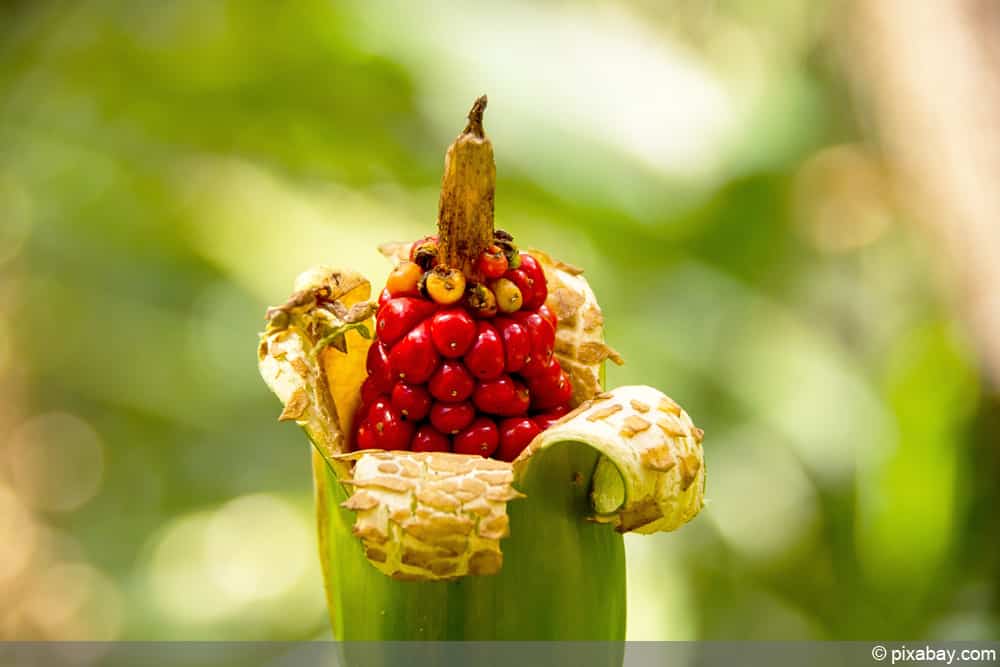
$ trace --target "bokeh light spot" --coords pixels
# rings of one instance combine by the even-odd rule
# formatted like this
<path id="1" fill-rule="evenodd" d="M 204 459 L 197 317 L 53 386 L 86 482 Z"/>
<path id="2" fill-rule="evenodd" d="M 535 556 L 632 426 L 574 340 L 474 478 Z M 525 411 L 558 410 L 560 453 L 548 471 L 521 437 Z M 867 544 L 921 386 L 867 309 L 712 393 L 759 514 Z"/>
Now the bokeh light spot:
<path id="1" fill-rule="evenodd" d="M 796 544 L 806 539 L 818 520 L 818 509 L 815 489 L 793 453 L 766 433 L 748 427 L 737 432 L 717 434 L 713 444 L 711 499 L 710 510 L 705 514 L 716 522 L 724 538 L 736 549 L 748 557 L 762 561 L 778 560 Z"/>
<path id="2" fill-rule="evenodd" d="M 5 583 L 18 576 L 29 562 L 35 550 L 37 539 L 37 529 L 30 513 L 8 487 L 0 484 L 0 545 L 4 545 L 0 549 L 0 591 Z"/>
<path id="3" fill-rule="evenodd" d="M 212 512 L 201 512 L 176 519 L 156 538 L 149 567 L 151 592 L 159 608 L 174 624 L 204 626 L 222 623 L 236 617 L 259 619 L 272 627 L 287 624 L 293 630 L 315 622 L 316 613 L 322 613 L 323 599 L 315 587 L 318 574 L 314 561 L 315 541 L 304 512 L 286 500 L 271 494 L 254 494 L 236 498 Z"/>
<path id="4" fill-rule="evenodd" d="M 309 528 L 294 507 L 282 499 L 266 494 L 256 494 L 239 498 L 228 503 L 213 516 L 206 533 L 206 556 L 211 566 L 211 576 L 218 586 L 237 601 L 246 602 L 278 596 L 290 590 L 306 569 L 306 559 L 313 556 L 313 542 Z"/>
<path id="5" fill-rule="evenodd" d="M 78 417 L 65 413 L 46 413 L 32 418 L 21 424 L 14 433 L 8 446 L 7 453 L 12 485 L 25 502 L 38 509 L 63 512 L 75 510 L 92 498 L 99 490 L 103 476 L 104 458 L 102 441 L 92 427 Z"/>

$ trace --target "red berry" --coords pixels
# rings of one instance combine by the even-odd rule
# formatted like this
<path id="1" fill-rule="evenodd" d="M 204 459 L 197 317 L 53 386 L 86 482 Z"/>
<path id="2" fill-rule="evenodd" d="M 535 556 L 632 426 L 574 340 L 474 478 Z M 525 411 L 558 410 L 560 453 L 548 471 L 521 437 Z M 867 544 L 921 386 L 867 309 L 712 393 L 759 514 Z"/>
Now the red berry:
<path id="1" fill-rule="evenodd" d="M 477 385 L 473 398 L 473 402 L 480 411 L 492 414 L 511 417 L 525 414 L 531 401 L 528 389 L 522 382 L 512 380 L 508 375 L 503 375 L 499 378 L 481 382 Z"/>
<path id="2" fill-rule="evenodd" d="M 537 309 L 542 307 L 545 303 L 548 297 L 547 283 L 535 281 L 534 286 L 534 292 L 532 296 L 524 299 L 527 308 L 533 308 Z M 553 323 L 553 327 L 557 326 Z"/>
<path id="3" fill-rule="evenodd" d="M 380 294 L 378 301 L 379 309 L 389 300 L 393 297 L 392 293 L 390 292 L 388 288 L 384 288 Z"/>
<path id="4" fill-rule="evenodd" d="M 411 384 L 421 384 L 427 382 L 438 365 L 439 357 L 432 342 L 430 334 L 430 320 L 425 320 L 415 327 L 393 346 L 389 354 L 389 364 L 393 377 L 407 382 Z"/>
<path id="5" fill-rule="evenodd" d="M 496 424 L 490 419 L 486 417 L 480 417 L 464 430 L 454 437 L 454 452 L 465 454 L 477 454 L 488 458 L 497 448 L 499 444 L 499 434 Z"/>
<path id="6" fill-rule="evenodd" d="M 401 414 L 405 418 L 410 421 L 418 421 L 424 419 L 430 411 L 431 403 L 431 395 L 425 387 L 398 381 L 391 394 L 391 403 Z"/>
<path id="7" fill-rule="evenodd" d="M 363 422 L 367 420 L 370 413 L 375 406 L 382 408 L 389 405 L 390 401 L 388 396 L 384 394 L 379 394 L 370 400 L 361 402 L 355 415 L 355 423 Z"/>
<path id="8" fill-rule="evenodd" d="M 494 323 L 501 335 L 505 356 L 505 372 L 510 373 L 519 371 L 525 363 L 530 355 L 531 348 L 529 335 L 526 329 L 520 324 L 508 318 L 497 318 Z"/>
<path id="9" fill-rule="evenodd" d="M 450 442 L 449 438 L 438 431 L 428 423 L 418 428 L 413 438 L 411 447 L 412 451 L 419 452 L 446 452 L 450 451 Z"/>
<path id="10" fill-rule="evenodd" d="M 498 245 L 492 245 L 483 251 L 478 260 L 477 265 L 480 272 L 488 279 L 493 279 L 501 277 L 508 270 L 508 262 L 504 252 Z"/>
<path id="11" fill-rule="evenodd" d="M 376 448 L 388 450 L 403 450 L 408 449 L 414 430 L 413 424 L 403 419 L 399 411 L 390 405 L 383 406 L 376 404 L 370 409 L 367 422 L 371 427 Z"/>
<path id="12" fill-rule="evenodd" d="M 354 446 L 354 450 L 365 449 L 373 449 L 377 447 L 374 435 L 374 428 L 367 422 L 363 422 L 357 430 Z"/>
<path id="13" fill-rule="evenodd" d="M 570 411 L 569 405 L 563 405 L 552 409 L 535 414 L 532 418 L 534 422 L 538 425 L 541 430 L 546 430 Z"/>
<path id="14" fill-rule="evenodd" d="M 376 331 L 378 339 L 384 342 L 388 345 L 392 345 L 435 311 L 437 307 L 435 303 L 417 297 L 397 297 L 389 300 L 378 311 L 376 322 Z"/>
<path id="15" fill-rule="evenodd" d="M 513 461 L 523 450 L 542 430 L 533 420 L 525 417 L 516 417 L 501 421 L 499 425 L 500 442 L 498 456 L 502 461 Z"/>
<path id="16" fill-rule="evenodd" d="M 380 341 L 375 341 L 369 348 L 366 361 L 366 368 L 368 375 L 368 379 L 372 380 L 379 393 L 388 393 L 393 387 L 393 382 L 389 362 L 389 352 L 385 345 Z"/>
<path id="17" fill-rule="evenodd" d="M 530 278 L 526 272 L 521 269 L 515 269 L 505 272 L 504 277 L 514 283 L 520 291 L 522 296 L 521 310 L 534 310 L 537 306 L 530 306 L 531 301 L 534 293 L 534 281 Z"/>
<path id="18" fill-rule="evenodd" d="M 555 339 L 555 334 L 550 322 L 536 312 L 529 312 L 523 311 L 515 314 L 514 319 L 527 329 L 531 343 L 531 349 L 530 358 L 520 370 L 521 376 L 532 377 L 544 372 L 552 358 Z"/>
<path id="19" fill-rule="evenodd" d="M 554 330 L 558 330 L 558 319 L 553 310 L 543 303 L 536 311 L 551 324 Z"/>
<path id="20" fill-rule="evenodd" d="M 531 254 L 525 253 L 520 253 L 521 263 L 519 269 L 525 272 L 527 276 L 536 282 L 546 282 L 544 271 L 538 261 Z"/>
<path id="21" fill-rule="evenodd" d="M 429 417 L 431 423 L 438 431 L 448 434 L 455 434 L 470 425 L 475 417 L 475 409 L 471 403 L 467 401 L 459 403 L 453 403 L 435 402 L 431 409 Z"/>
<path id="22" fill-rule="evenodd" d="M 457 402 L 465 400 L 471 396 L 475 387 L 475 380 L 460 361 L 444 361 L 438 368 L 429 380 L 428 387 L 432 396 L 438 400 L 448 402 Z"/>
<path id="23" fill-rule="evenodd" d="M 545 410 L 565 404 L 572 398 L 572 385 L 567 374 L 562 370 L 557 360 L 552 359 L 549 367 L 542 373 L 527 379 L 531 397 L 531 407 L 536 410 Z"/>
<path id="24" fill-rule="evenodd" d="M 459 308 L 453 308 L 437 312 L 431 320 L 431 334 L 435 347 L 442 356 L 450 358 L 462 357 L 468 350 L 476 336 L 476 324 L 467 312 Z"/>
<path id="25" fill-rule="evenodd" d="M 366 378 L 361 387 L 361 401 L 363 405 L 369 405 L 378 397 L 382 394 L 382 393 L 374 377 L 370 376 Z"/>
<path id="26" fill-rule="evenodd" d="M 477 324 L 477 335 L 471 347 L 465 356 L 465 365 L 472 374 L 482 380 L 493 379 L 500 376 L 504 369 L 505 362 L 503 345 L 498 331 L 492 324 L 480 320 Z"/>
<path id="27" fill-rule="evenodd" d="M 527 310 L 534 310 L 544 304 L 548 296 L 547 281 L 543 270 L 535 258 L 529 254 L 521 253 L 521 264 L 519 270 L 523 272 L 529 280 L 531 288 L 527 293 L 522 287 L 523 308 Z"/>
<path id="28" fill-rule="evenodd" d="M 552 359 L 547 360 L 543 357 L 534 356 L 530 356 L 525 364 L 520 371 L 520 375 L 526 379 L 534 377 L 544 373 Z"/>

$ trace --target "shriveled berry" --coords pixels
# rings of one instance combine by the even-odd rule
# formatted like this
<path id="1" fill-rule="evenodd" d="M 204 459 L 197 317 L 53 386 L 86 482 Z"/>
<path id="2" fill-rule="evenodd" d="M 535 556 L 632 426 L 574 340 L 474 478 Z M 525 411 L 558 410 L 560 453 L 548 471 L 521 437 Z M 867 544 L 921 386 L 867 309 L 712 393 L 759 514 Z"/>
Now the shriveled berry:
<path id="1" fill-rule="evenodd" d="M 480 411 L 501 416 L 511 417 L 526 414 L 531 400 L 528 389 L 523 383 L 511 379 L 508 375 L 504 375 L 493 380 L 481 381 L 476 387 L 473 397 L 473 402 Z"/>
<path id="2" fill-rule="evenodd" d="M 417 325 L 436 311 L 437 307 L 435 303 L 417 297 L 396 297 L 389 300 L 378 310 L 376 328 L 377 337 L 387 345 L 391 346 Z"/>
<path id="3" fill-rule="evenodd" d="M 393 378 L 406 381 L 411 384 L 421 384 L 427 382 L 437 367 L 440 359 L 431 339 L 430 332 L 430 320 L 425 320 L 416 326 L 391 348 L 389 355 L 389 364 Z"/>
<path id="4" fill-rule="evenodd" d="M 513 244 L 513 236 L 508 232 L 502 229 L 495 229 L 493 235 L 494 241 L 497 245 L 508 244 Z"/>
<path id="5" fill-rule="evenodd" d="M 523 301 L 522 294 L 517 285 L 510 280 L 505 278 L 501 278 L 490 283 L 490 288 L 494 293 L 496 297 L 498 311 L 505 313 L 512 313 L 518 311 L 522 306 Z"/>
<path id="6" fill-rule="evenodd" d="M 435 235 L 425 237 L 415 242 L 411 248 L 410 255 L 410 260 L 416 264 L 425 271 L 429 270 L 437 264 L 438 258 L 438 237 Z"/>
<path id="7" fill-rule="evenodd" d="M 520 263 L 519 253 L 511 235 L 503 230 L 495 230 L 494 235 L 494 239 L 495 245 L 499 246 L 502 250 L 508 263 L 508 269 L 515 269 L 519 267 Z"/>
<path id="8" fill-rule="evenodd" d="M 415 262 L 402 262 L 389 274 L 386 284 L 386 289 L 394 296 L 415 296 L 419 293 L 417 285 L 424 272 Z"/>
<path id="9" fill-rule="evenodd" d="M 476 324 L 469 314 L 461 308 L 452 308 L 440 311 L 434 315 L 431 321 L 431 331 L 432 339 L 436 348 L 441 355 L 448 358 L 455 358 L 463 356 L 469 349 L 476 335 Z"/>
<path id="10" fill-rule="evenodd" d="M 517 248 L 512 245 L 504 246 L 504 252 L 508 265 L 508 270 L 512 269 L 516 269 L 520 267 L 520 254 Z"/>
<path id="11" fill-rule="evenodd" d="M 411 446 L 412 451 L 421 452 L 446 452 L 450 451 L 450 439 L 445 435 L 441 433 L 428 423 L 418 428 L 413 438 Z"/>
<path id="12" fill-rule="evenodd" d="M 381 341 L 375 341 L 369 348 L 366 360 L 366 368 L 368 375 L 368 379 L 370 379 L 379 393 L 388 393 L 392 388 L 394 384 L 390 368 L 388 347 Z"/>
<path id="13" fill-rule="evenodd" d="M 471 396 L 475 388 L 475 380 L 463 364 L 459 361 L 443 361 L 428 382 L 428 388 L 432 396 L 439 401 L 454 402 L 463 401 Z"/>
<path id="14" fill-rule="evenodd" d="M 498 453 L 498 458 L 505 461 L 513 461 L 542 430 L 532 419 L 525 417 L 516 417 L 503 420 L 499 424 L 499 433 L 500 441 Z"/>
<path id="15" fill-rule="evenodd" d="M 457 433 L 471 424 L 476 414 L 475 409 L 469 401 L 456 403 L 435 402 L 432 406 L 429 416 L 430 423 L 439 431 L 446 434 L 453 434 Z"/>
<path id="16" fill-rule="evenodd" d="M 477 323 L 477 332 L 475 340 L 464 358 L 465 364 L 469 371 L 477 378 L 481 380 L 487 380 L 499 377 L 503 371 L 505 363 L 503 345 L 498 331 L 493 325 L 487 322 L 481 321 Z"/>
<path id="17" fill-rule="evenodd" d="M 555 408 L 537 413 L 532 416 L 533 420 L 540 429 L 546 430 L 568 413 L 570 409 L 568 405 L 562 405 Z"/>
<path id="18" fill-rule="evenodd" d="M 444 305 L 454 304 L 463 298 L 466 288 L 466 281 L 462 272 L 458 269 L 441 266 L 437 266 L 427 273 L 425 288 L 428 295 L 434 302 Z"/>
<path id="19" fill-rule="evenodd" d="M 531 396 L 531 408 L 537 410 L 544 410 L 556 407 L 566 403 L 572 398 L 572 385 L 566 373 L 559 365 L 558 360 L 552 359 L 550 366 L 542 373 L 536 376 L 527 378 Z"/>
<path id="20" fill-rule="evenodd" d="M 501 335 L 505 357 L 505 372 L 510 373 L 520 371 L 530 355 L 531 348 L 530 339 L 527 329 L 517 322 L 511 319 L 498 317 L 493 321 Z"/>
<path id="21" fill-rule="evenodd" d="M 401 450 L 408 449 L 415 429 L 413 423 L 404 420 L 400 412 L 390 405 L 383 406 L 373 405 L 369 413 L 367 422 L 372 428 L 375 447 L 380 449 L 391 450 Z"/>
<path id="22" fill-rule="evenodd" d="M 558 329 L 558 319 L 553 310 L 548 305 L 544 304 L 537 309 L 538 313 L 552 325 L 554 331 Z"/>
<path id="23" fill-rule="evenodd" d="M 424 419 L 430 410 L 432 400 L 429 392 L 425 387 L 404 382 L 397 382 L 391 393 L 391 403 L 400 413 L 403 417 L 410 421 L 418 421 Z"/>
<path id="24" fill-rule="evenodd" d="M 354 444 L 354 449 L 358 450 L 363 449 L 372 449 L 377 448 L 375 437 L 374 429 L 371 424 L 366 421 L 358 427 Z"/>
<path id="25" fill-rule="evenodd" d="M 490 318 L 496 315 L 497 311 L 496 297 L 493 293 L 487 286 L 478 283 L 470 285 L 467 289 L 465 297 L 465 304 L 474 317 L 481 318 Z"/>
<path id="26" fill-rule="evenodd" d="M 437 251 L 438 235 L 427 235 L 413 242 L 409 252 L 409 260 L 413 262 L 421 249 L 428 248 L 433 248 L 436 254 Z"/>
<path id="27" fill-rule="evenodd" d="M 482 274 L 488 279 L 495 279 L 500 277 L 505 273 L 508 268 L 508 264 L 507 259 L 501 247 L 497 245 L 491 245 L 484 250 L 478 259 L 477 267 Z"/>
<path id="28" fill-rule="evenodd" d="M 469 426 L 453 438 L 453 448 L 456 453 L 475 455 L 477 454 L 484 457 L 490 457 L 499 445 L 499 432 L 494 421 L 486 417 L 479 417 Z"/>

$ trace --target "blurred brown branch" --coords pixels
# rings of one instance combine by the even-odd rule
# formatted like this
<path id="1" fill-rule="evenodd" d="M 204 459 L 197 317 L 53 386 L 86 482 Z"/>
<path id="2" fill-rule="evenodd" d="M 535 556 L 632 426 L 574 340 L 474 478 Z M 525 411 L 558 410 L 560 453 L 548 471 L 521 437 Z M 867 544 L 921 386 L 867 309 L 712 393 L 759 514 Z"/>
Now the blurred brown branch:
<path id="1" fill-rule="evenodd" d="M 995 386 L 1000 386 L 1000 256 L 1000 140 L 1000 5 L 986 0 L 957 0 L 929 3 L 900 0 L 858 0 L 849 14 L 849 64 L 855 79 L 872 105 L 879 133 L 895 173 L 900 200 L 921 224 L 939 250 L 960 308 L 976 339 L 984 369 Z"/>

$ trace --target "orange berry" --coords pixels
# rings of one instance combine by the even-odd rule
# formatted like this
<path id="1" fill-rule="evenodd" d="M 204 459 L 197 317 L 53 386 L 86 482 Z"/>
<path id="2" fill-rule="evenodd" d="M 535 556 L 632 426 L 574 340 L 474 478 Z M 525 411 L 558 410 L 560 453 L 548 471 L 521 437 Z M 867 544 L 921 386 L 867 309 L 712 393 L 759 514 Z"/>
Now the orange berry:
<path id="1" fill-rule="evenodd" d="M 386 287 L 392 296 L 415 295 L 418 293 L 418 283 L 423 273 L 419 266 L 415 262 L 404 261 L 397 266 L 390 274 L 386 283 Z"/>
<path id="2" fill-rule="evenodd" d="M 492 245 L 485 249 L 478 259 L 478 269 L 487 279 L 495 279 L 501 277 L 508 270 L 508 261 L 502 249 L 496 245 Z"/>

